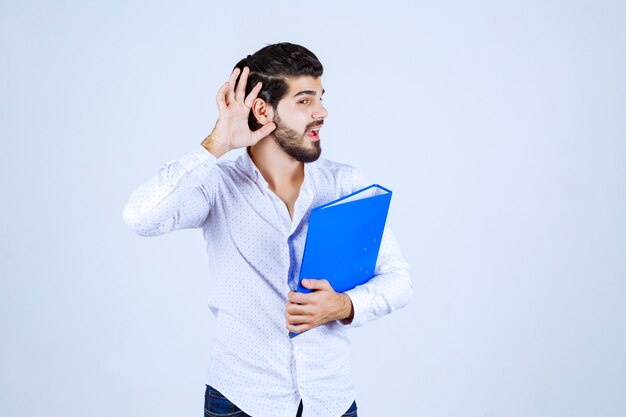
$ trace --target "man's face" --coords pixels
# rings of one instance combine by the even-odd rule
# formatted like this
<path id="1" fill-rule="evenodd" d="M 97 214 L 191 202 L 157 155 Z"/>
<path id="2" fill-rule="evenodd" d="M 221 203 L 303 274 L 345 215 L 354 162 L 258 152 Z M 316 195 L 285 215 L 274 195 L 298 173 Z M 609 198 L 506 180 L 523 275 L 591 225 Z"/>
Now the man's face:
<path id="1" fill-rule="evenodd" d="M 328 114 L 321 102 L 324 91 L 320 79 L 309 76 L 303 76 L 296 78 L 286 79 L 288 90 L 286 94 L 279 102 L 276 109 L 275 122 L 277 127 L 272 133 L 277 144 L 288 154 L 300 162 L 308 163 L 317 160 L 321 153 L 321 148 L 319 136 L 319 130 Z"/>

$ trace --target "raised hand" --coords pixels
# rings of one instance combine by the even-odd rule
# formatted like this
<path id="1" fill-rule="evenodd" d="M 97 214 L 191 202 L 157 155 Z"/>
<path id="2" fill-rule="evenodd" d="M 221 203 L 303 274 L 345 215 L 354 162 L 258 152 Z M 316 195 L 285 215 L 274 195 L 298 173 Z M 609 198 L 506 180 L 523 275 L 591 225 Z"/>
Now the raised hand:
<path id="1" fill-rule="evenodd" d="M 244 67 L 235 92 L 234 85 L 240 72 L 239 68 L 235 68 L 229 79 L 218 91 L 216 99 L 219 111 L 219 117 L 211 134 L 202 142 L 203 146 L 218 158 L 230 150 L 253 145 L 273 131 L 277 126 L 272 122 L 266 124 L 254 132 L 249 129 L 248 120 L 253 101 L 257 96 L 262 86 L 261 82 L 257 83 L 248 96 L 244 98 L 249 71 L 249 67 Z"/>

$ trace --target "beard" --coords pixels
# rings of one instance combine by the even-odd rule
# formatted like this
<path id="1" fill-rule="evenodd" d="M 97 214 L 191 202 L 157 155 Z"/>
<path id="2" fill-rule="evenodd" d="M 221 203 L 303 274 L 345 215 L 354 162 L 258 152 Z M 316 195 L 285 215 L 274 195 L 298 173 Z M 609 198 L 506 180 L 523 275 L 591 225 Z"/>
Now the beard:
<path id="1" fill-rule="evenodd" d="M 315 161 L 321 156 L 321 147 L 320 140 L 315 141 L 311 141 L 312 147 L 306 146 L 305 141 L 307 141 L 306 135 L 306 131 L 315 126 L 320 124 L 319 122 L 308 125 L 303 133 L 299 133 L 283 124 L 277 112 L 276 113 L 276 120 L 274 121 L 277 127 L 272 133 L 276 142 L 282 150 L 295 159 L 300 162 L 306 163 Z"/>

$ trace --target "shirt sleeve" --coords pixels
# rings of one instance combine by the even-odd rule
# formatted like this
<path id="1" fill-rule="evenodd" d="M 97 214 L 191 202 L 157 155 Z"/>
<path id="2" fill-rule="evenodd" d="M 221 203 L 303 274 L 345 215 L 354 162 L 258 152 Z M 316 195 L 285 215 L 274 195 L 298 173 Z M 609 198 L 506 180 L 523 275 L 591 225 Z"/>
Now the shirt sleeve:
<path id="1" fill-rule="evenodd" d="M 385 226 L 373 277 L 365 283 L 345 292 L 350 297 L 354 311 L 352 320 L 338 320 L 343 324 L 350 327 L 358 327 L 384 316 L 407 305 L 413 296 L 413 287 L 409 272 L 409 267 L 392 232 L 389 227 Z M 364 187 L 370 184 L 361 173 L 355 170 L 353 180 L 354 191 Z"/>
<path id="2" fill-rule="evenodd" d="M 129 200 L 124 207 L 122 215 L 125 222 L 133 231 L 142 236 L 156 236 L 179 229 L 200 227 L 207 217 L 214 198 L 214 190 L 209 179 L 211 173 L 217 165 L 217 158 L 203 147 L 199 145 L 190 152 L 178 159 L 168 162 L 151 178 L 136 189 L 131 195 Z"/>

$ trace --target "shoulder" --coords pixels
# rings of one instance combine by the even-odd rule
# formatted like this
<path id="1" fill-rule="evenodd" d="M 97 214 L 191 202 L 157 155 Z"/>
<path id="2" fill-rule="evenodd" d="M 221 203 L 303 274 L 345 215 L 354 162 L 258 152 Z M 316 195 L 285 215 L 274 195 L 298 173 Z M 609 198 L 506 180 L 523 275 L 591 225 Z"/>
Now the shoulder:
<path id="1" fill-rule="evenodd" d="M 367 179 L 359 169 L 353 165 L 334 161 L 324 158 L 320 158 L 314 162 L 314 169 L 316 180 L 328 183 L 332 183 L 337 187 L 345 191 L 350 192 L 369 185 Z"/>
<path id="2" fill-rule="evenodd" d="M 246 180 L 243 170 L 239 168 L 236 159 L 218 159 L 211 170 L 206 173 L 202 178 L 202 181 L 206 188 L 213 189 L 221 189 L 228 187 Z"/>
<path id="3" fill-rule="evenodd" d="M 237 159 L 219 159 L 216 164 L 220 169 L 225 170 L 229 170 L 236 169 L 238 163 Z"/>
<path id="4" fill-rule="evenodd" d="M 239 177 L 244 176 L 245 172 L 243 158 L 244 157 L 240 156 L 234 159 L 220 159 L 216 164 L 218 168 L 217 171 L 219 176 L 226 177 Z"/>
<path id="5" fill-rule="evenodd" d="M 345 163 L 338 162 L 328 159 L 320 157 L 315 163 L 317 168 L 334 174 L 339 174 L 348 172 L 352 172 L 357 169 L 352 165 Z"/>
<path id="6" fill-rule="evenodd" d="M 314 163 L 315 167 L 316 175 L 325 177 L 329 178 L 347 177 L 351 177 L 359 173 L 358 169 L 354 166 L 349 164 L 334 161 L 324 158 L 320 158 Z"/>

